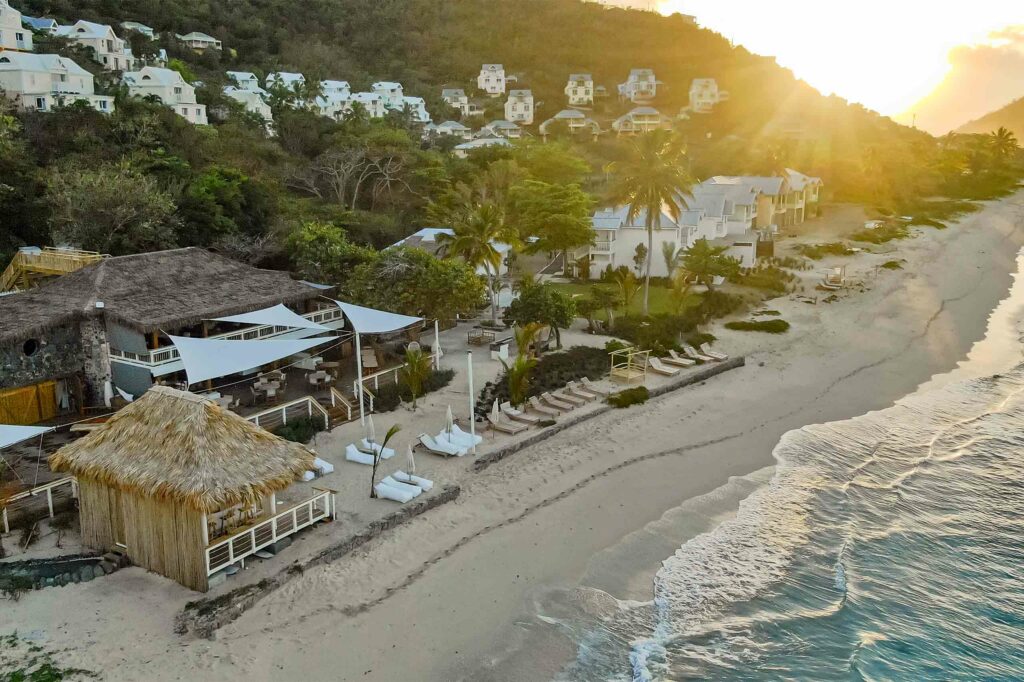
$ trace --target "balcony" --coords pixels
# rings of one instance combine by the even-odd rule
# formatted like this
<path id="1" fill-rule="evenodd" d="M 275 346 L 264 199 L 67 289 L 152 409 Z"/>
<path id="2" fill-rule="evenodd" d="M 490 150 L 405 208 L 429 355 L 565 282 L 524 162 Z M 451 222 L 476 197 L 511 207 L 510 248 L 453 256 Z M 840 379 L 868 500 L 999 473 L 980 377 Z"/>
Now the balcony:
<path id="1" fill-rule="evenodd" d="M 172 346 L 139 353 L 110 348 L 109 355 L 111 361 L 152 369 L 156 369 L 179 361 L 180 357 L 176 348 Z M 275 338 L 297 330 L 292 328 L 269 325 L 261 325 L 231 332 L 210 336 L 211 339 L 228 340 L 258 340 Z M 340 308 L 324 308 L 302 316 L 315 323 L 340 328 L 343 316 Z"/>
<path id="2" fill-rule="evenodd" d="M 591 247 L 591 253 L 602 253 L 606 254 L 612 252 L 614 241 L 595 241 Z"/>

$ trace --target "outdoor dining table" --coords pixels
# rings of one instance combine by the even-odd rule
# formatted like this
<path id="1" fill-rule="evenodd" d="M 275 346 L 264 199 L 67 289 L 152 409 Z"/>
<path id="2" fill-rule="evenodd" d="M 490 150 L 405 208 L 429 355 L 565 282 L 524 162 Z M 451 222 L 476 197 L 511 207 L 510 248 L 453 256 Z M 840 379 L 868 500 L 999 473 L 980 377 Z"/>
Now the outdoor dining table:
<path id="1" fill-rule="evenodd" d="M 329 383 L 330 379 L 330 375 L 325 371 L 320 370 L 309 374 L 307 378 L 308 382 L 312 385 L 317 386 L 324 384 Z"/>
<path id="2" fill-rule="evenodd" d="M 219 397 L 214 400 L 218 405 L 224 409 L 229 409 L 233 405 L 234 399 L 231 395 Z"/>
<path id="3" fill-rule="evenodd" d="M 318 370 L 322 370 L 326 371 L 332 375 L 336 377 L 337 372 L 341 365 L 341 363 L 336 361 L 324 361 L 319 363 L 318 364 Z"/>

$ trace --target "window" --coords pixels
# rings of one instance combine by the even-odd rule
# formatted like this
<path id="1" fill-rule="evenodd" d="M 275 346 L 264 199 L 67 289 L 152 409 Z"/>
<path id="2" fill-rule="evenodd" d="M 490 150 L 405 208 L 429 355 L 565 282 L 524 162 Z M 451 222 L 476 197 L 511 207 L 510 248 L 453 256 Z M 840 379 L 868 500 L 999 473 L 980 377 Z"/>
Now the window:
<path id="1" fill-rule="evenodd" d="M 180 87 L 175 87 L 174 89 L 174 93 L 175 95 L 179 95 L 182 94 L 182 88 Z"/>
<path id="2" fill-rule="evenodd" d="M 108 106 L 108 102 L 105 100 L 100 100 L 99 103 L 99 108 L 104 111 L 107 110 Z"/>
<path id="3" fill-rule="evenodd" d="M 46 99 L 41 97 L 36 99 L 36 108 L 41 111 L 46 111 Z"/>
<path id="4" fill-rule="evenodd" d="M 24 41 L 24 34 L 19 32 L 15 34 L 16 41 L 20 42 Z"/>

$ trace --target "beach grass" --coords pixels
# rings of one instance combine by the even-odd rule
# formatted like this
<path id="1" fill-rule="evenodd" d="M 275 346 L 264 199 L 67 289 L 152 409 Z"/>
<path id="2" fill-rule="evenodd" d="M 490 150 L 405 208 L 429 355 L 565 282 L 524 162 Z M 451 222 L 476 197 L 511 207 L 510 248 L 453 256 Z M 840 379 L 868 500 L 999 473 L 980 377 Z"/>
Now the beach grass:
<path id="1" fill-rule="evenodd" d="M 789 330 L 790 325 L 787 321 L 779 319 L 774 319 L 770 320 L 736 321 L 726 323 L 725 328 L 740 331 L 753 331 L 777 334 L 783 333 Z"/>

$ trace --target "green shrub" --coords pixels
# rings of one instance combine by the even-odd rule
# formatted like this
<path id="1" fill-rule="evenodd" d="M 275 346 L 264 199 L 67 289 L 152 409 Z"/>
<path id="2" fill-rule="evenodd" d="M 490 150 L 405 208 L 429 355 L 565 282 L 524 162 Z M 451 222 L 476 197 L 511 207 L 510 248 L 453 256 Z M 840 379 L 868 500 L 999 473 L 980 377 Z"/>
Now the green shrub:
<path id="1" fill-rule="evenodd" d="M 898 239 L 904 239 L 909 237 L 909 228 L 905 223 L 893 222 L 889 222 L 879 227 L 872 229 L 864 229 L 852 234 L 850 238 L 857 241 L 879 244 Z"/>
<path id="2" fill-rule="evenodd" d="M 694 332 L 686 336 L 686 342 L 687 344 L 696 348 L 706 343 L 712 344 L 718 339 L 712 334 L 704 332 Z"/>
<path id="3" fill-rule="evenodd" d="M 730 280 L 735 283 L 778 293 L 785 293 L 789 290 L 789 286 L 797 277 L 791 273 L 778 267 L 769 265 L 755 268 L 739 274 Z"/>
<path id="4" fill-rule="evenodd" d="M 726 316 L 738 310 L 744 303 L 743 297 L 716 290 L 704 294 L 700 305 L 695 309 L 688 310 L 687 313 L 695 312 L 700 318 L 696 323 L 704 323 L 710 320 Z"/>
<path id="5" fill-rule="evenodd" d="M 412 403 L 412 394 L 409 387 L 402 381 L 396 384 L 387 384 L 374 391 L 374 412 L 388 412 L 397 409 L 402 401 Z M 421 397 L 429 393 L 440 389 L 448 385 L 454 376 L 454 370 L 447 369 L 445 370 L 433 370 L 423 384 Z"/>
<path id="6" fill-rule="evenodd" d="M 885 269 L 894 270 L 899 270 L 903 268 L 899 261 L 891 260 L 882 264 L 881 267 Z"/>
<path id="7" fill-rule="evenodd" d="M 639 386 L 620 391 L 607 397 L 607 403 L 618 409 L 626 408 L 632 405 L 643 404 L 649 399 L 650 395 L 649 390 L 643 386 Z"/>
<path id="8" fill-rule="evenodd" d="M 627 340 L 642 349 L 673 348 L 678 342 L 680 335 L 694 331 L 697 325 L 697 320 L 693 314 L 676 315 L 668 314 L 659 314 L 651 316 L 629 315 L 617 317 L 612 332 L 619 337 Z"/>
<path id="9" fill-rule="evenodd" d="M 727 329 L 743 331 L 756 331 L 775 334 L 784 333 L 790 328 L 790 324 L 784 320 L 777 319 L 771 320 L 739 321 L 728 322 L 724 325 Z"/>
<path id="10" fill-rule="evenodd" d="M 310 441 L 316 433 L 324 430 L 324 423 L 322 418 L 307 417 L 303 417 L 289 422 L 277 428 L 274 433 L 283 439 L 299 443 L 306 443 Z"/>
<path id="11" fill-rule="evenodd" d="M 828 255 L 845 256 L 851 255 L 855 252 L 842 242 L 831 242 L 822 244 L 798 244 L 794 247 L 798 253 L 814 260 L 819 260 Z"/>
<path id="12" fill-rule="evenodd" d="M 607 349 L 582 346 L 575 346 L 565 351 L 546 354 L 539 359 L 532 373 L 527 397 L 537 396 L 545 392 L 561 389 L 570 381 L 578 381 L 585 376 L 592 380 L 600 379 L 609 372 L 610 364 Z M 510 400 L 506 375 L 502 374 L 497 383 L 487 382 L 479 394 L 477 405 L 477 413 L 482 416 L 490 412 L 496 399 L 500 403 Z"/>

